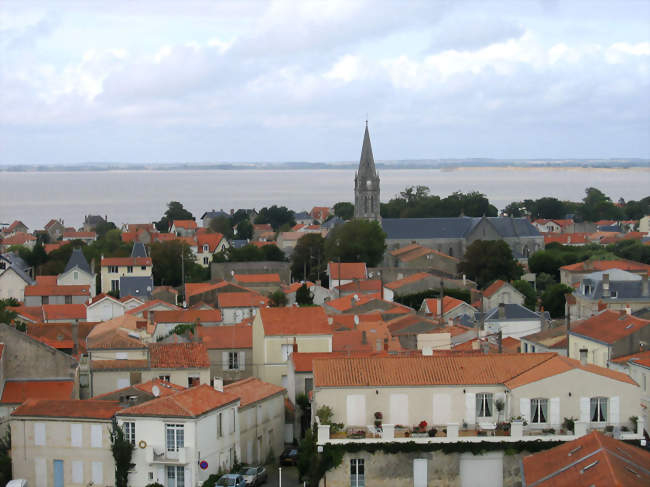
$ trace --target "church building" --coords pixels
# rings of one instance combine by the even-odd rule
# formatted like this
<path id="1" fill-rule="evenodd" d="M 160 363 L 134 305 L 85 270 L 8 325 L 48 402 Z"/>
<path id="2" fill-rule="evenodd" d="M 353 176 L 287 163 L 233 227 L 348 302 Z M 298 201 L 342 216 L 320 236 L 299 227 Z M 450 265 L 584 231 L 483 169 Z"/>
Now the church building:
<path id="1" fill-rule="evenodd" d="M 355 175 L 355 197 L 354 218 L 381 222 L 380 209 L 380 179 L 376 171 L 368 129 L 367 120 L 365 130 L 359 168 Z"/>

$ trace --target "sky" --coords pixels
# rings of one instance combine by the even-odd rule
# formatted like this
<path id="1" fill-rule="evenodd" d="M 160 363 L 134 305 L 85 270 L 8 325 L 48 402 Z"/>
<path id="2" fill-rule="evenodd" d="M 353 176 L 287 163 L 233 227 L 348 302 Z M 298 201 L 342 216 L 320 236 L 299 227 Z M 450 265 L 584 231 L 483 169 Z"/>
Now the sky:
<path id="1" fill-rule="evenodd" d="M 650 157 L 650 0 L 644 1 L 418 1 L 350 0 L 302 1 L 56 1 L 3 0 L 0 4 L 0 164 L 69 164 L 85 162 L 201 162 L 352 161 L 359 158 L 364 122 L 368 118 L 375 160 L 429 159 L 486 157 L 499 159 Z"/>

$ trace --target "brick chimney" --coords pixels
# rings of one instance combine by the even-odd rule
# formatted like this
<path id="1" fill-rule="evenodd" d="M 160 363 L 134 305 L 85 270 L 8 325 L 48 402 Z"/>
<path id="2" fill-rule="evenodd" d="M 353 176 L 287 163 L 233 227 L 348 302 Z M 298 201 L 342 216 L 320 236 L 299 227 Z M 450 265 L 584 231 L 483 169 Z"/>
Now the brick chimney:
<path id="1" fill-rule="evenodd" d="M 506 317 L 505 303 L 500 303 L 498 309 L 498 315 L 499 319 L 505 319 Z"/>
<path id="2" fill-rule="evenodd" d="M 442 299 L 438 298 L 437 301 L 437 316 L 438 318 L 442 317 L 443 312 L 442 311 Z"/>

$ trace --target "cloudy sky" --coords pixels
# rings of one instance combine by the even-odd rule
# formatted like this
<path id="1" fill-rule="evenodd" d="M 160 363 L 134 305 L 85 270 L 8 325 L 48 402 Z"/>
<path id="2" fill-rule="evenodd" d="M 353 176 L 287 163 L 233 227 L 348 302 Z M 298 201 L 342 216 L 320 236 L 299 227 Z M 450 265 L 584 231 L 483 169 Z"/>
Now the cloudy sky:
<path id="1" fill-rule="evenodd" d="M 650 157 L 650 1 L 435 1 L 329 0 L 325 2 L 291 1 L 56 1 L 4 0 L 0 5 L 0 163 L 72 163 L 90 161 L 159 162 L 192 161 L 347 161 L 359 158 L 364 118 L 369 117 L 375 155 L 378 160 L 452 157 L 537 158 Z"/>

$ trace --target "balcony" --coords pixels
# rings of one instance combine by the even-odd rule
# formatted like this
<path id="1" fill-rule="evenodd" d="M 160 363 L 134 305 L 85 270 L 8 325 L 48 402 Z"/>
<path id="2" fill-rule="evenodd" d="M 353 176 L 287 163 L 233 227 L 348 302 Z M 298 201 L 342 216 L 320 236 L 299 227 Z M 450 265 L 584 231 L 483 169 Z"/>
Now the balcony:
<path id="1" fill-rule="evenodd" d="M 181 448 L 176 452 L 168 452 L 164 445 L 148 445 L 145 450 L 145 459 L 148 464 L 184 465 L 188 464 L 191 460 L 191 448 Z"/>
<path id="2" fill-rule="evenodd" d="M 594 430 L 598 430 L 622 440 L 643 440 L 643 431 L 644 425 L 642 421 L 638 421 L 636 431 L 627 431 L 614 426 L 591 427 L 590 423 L 575 421 L 574 431 L 556 430 L 552 428 L 542 428 L 530 427 L 520 420 L 513 420 L 497 424 L 493 423 L 481 423 L 469 426 L 453 423 L 429 427 L 426 423 L 410 427 L 398 425 L 384 424 L 380 427 L 369 426 L 341 428 L 339 424 L 332 428 L 330 424 L 318 426 L 318 444 L 372 443 L 393 442 L 437 443 L 472 442 L 508 442 L 531 441 L 570 441 L 585 435 Z"/>

